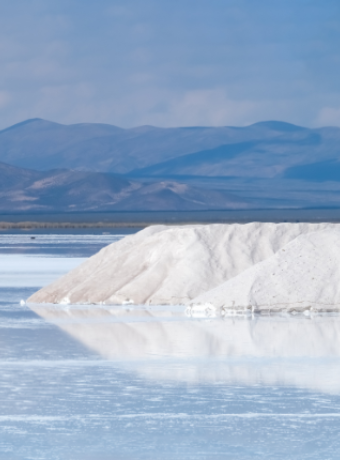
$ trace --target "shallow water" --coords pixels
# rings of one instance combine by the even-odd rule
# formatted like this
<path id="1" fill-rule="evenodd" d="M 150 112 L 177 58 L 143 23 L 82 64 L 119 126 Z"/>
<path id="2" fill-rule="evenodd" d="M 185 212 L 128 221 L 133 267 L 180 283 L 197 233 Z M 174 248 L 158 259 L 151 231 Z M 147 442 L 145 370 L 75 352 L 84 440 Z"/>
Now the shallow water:
<path id="1" fill-rule="evenodd" d="M 0 235 L 0 287 L 0 459 L 92 460 L 175 459 L 241 459 L 340 459 L 340 318 L 335 315 L 325 315 L 312 318 L 298 317 L 209 318 L 189 316 L 182 307 L 145 309 L 141 307 L 37 306 L 22 306 L 18 303 L 45 283 L 52 280 L 104 245 L 120 237 L 112 235 L 80 238 L 74 235 L 63 238 L 19 236 Z"/>

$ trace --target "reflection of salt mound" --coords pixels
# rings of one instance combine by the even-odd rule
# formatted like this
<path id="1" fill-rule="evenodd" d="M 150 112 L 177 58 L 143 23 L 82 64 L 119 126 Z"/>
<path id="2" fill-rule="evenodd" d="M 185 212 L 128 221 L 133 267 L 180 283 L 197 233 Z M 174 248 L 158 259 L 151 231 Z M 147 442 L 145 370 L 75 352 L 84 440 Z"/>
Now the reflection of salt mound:
<path id="1" fill-rule="evenodd" d="M 92 350 L 109 359 L 118 360 L 147 378 L 159 380 L 171 380 L 197 382 L 225 381 L 231 384 L 247 384 L 292 385 L 300 387 L 340 393 L 339 376 L 338 362 L 340 355 L 340 317 L 328 315 L 309 318 L 299 315 L 292 317 L 280 317 L 230 318 L 206 320 L 189 319 L 185 317 L 183 308 L 166 307 L 162 309 L 151 307 L 147 309 L 131 308 L 67 306 L 35 305 L 32 309 L 39 315 L 56 324 L 63 330 Z M 166 358 L 172 358 L 173 367 L 169 362 Z"/>
<path id="2" fill-rule="evenodd" d="M 340 232 L 333 230 L 326 230 L 302 235 L 283 247 L 274 255 L 268 259 L 251 267 L 234 278 L 227 281 L 218 287 L 199 296 L 193 300 L 191 304 L 210 304 L 216 307 L 249 309 L 253 310 L 298 309 L 311 309 L 332 310 L 340 308 Z"/>
<path id="3" fill-rule="evenodd" d="M 135 303 L 169 304 L 184 303 L 234 277 L 250 267 L 270 257 L 281 248 L 299 235 L 321 230 L 338 228 L 336 224 L 292 224 L 252 223 L 244 225 L 240 224 L 224 225 L 202 225 L 175 227 L 158 226 L 150 227 L 134 235 L 130 236 L 105 248 L 68 274 L 33 295 L 28 301 L 39 303 L 93 303 L 122 304 L 131 301 Z"/>
<path id="4" fill-rule="evenodd" d="M 146 310 L 132 307 L 131 309 L 110 307 L 103 307 L 36 305 L 31 308 L 39 315 L 56 324 L 67 333 L 104 357 L 111 359 L 157 359 L 161 357 L 179 357 L 183 358 L 206 357 L 248 357 L 267 358 L 271 357 L 292 358 L 340 357 L 340 318 L 336 316 L 315 316 L 311 319 L 300 315 L 296 317 L 280 317 L 230 318 L 221 318 L 205 320 L 187 319 L 183 311 L 175 311 L 165 306 L 163 310 L 150 308 Z"/>

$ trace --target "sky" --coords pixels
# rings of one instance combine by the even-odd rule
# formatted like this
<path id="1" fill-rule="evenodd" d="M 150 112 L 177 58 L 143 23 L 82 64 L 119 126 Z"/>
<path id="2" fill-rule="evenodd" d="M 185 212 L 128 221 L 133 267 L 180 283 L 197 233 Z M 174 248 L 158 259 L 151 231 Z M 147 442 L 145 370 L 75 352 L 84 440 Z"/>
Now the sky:
<path id="1" fill-rule="evenodd" d="M 258 121 L 281 120 L 308 127 L 340 126 L 340 0 L 57 0 L 0 0 L 0 129 L 30 118 L 38 117 L 65 124 L 85 122 L 109 123 L 126 128 L 146 124 L 165 127 L 178 126 L 244 126 Z"/>

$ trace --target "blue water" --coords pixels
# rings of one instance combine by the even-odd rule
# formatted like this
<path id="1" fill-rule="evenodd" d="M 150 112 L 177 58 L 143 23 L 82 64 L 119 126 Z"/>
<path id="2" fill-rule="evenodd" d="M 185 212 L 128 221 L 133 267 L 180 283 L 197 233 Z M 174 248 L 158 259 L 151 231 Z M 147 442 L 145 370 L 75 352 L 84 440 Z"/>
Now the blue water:
<path id="1" fill-rule="evenodd" d="M 240 356 L 220 353 L 218 345 L 229 339 L 223 336 L 223 328 L 230 330 L 231 323 L 222 323 L 223 319 L 196 320 L 185 316 L 180 309 L 173 309 L 163 315 L 161 308 L 150 314 L 142 309 L 126 310 L 122 315 L 114 309 L 102 310 L 98 307 L 59 307 L 39 310 L 39 314 L 18 303 L 41 286 L 41 273 L 30 266 L 33 257 L 39 267 L 39 260 L 73 257 L 87 257 L 117 236 L 84 240 L 80 236 L 35 238 L 34 244 L 26 234 L 25 240 L 2 235 L 0 245 L 6 256 L 18 258 L 18 269 L 30 272 L 29 282 L 18 280 L 0 288 L 0 459 L 97 460 L 116 460 L 267 459 L 340 459 L 340 360 L 336 355 L 322 356 L 289 357 L 278 354 L 274 356 Z M 176 336 L 176 325 L 196 334 L 197 344 L 192 348 L 180 334 Z M 251 328 L 260 325 L 253 320 L 240 318 Z M 148 327 L 155 340 L 148 342 Z M 169 340 L 165 346 L 163 338 L 165 334 Z"/>

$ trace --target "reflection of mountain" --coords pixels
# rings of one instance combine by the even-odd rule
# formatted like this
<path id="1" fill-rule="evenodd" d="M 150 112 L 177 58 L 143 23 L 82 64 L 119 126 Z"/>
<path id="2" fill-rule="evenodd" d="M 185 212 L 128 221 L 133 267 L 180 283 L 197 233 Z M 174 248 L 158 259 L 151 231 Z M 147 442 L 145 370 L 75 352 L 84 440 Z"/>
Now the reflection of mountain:
<path id="1" fill-rule="evenodd" d="M 272 384 L 282 384 L 331 391 L 340 391 L 337 385 L 338 365 L 334 365 L 334 358 L 340 358 L 340 317 L 320 316 L 309 319 L 300 317 L 296 318 L 271 317 L 212 319 L 199 320 L 186 317 L 184 310 L 174 309 L 136 309 L 93 307 L 60 307 L 39 305 L 31 307 L 37 314 L 56 324 L 63 330 L 79 341 L 105 358 L 128 362 L 134 360 L 133 368 L 148 378 L 197 381 L 197 380 L 210 381 L 221 380 L 252 385 L 257 383 Z M 157 365 L 158 359 L 176 358 L 174 367 Z"/>

